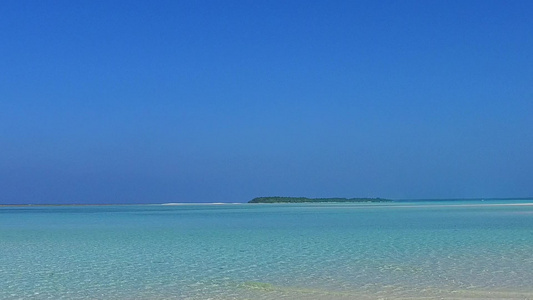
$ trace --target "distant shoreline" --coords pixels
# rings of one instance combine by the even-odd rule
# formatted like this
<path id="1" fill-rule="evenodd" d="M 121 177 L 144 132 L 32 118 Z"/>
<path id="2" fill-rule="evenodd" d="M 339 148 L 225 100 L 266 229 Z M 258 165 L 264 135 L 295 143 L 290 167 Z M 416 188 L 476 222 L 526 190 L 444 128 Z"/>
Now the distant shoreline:
<path id="1" fill-rule="evenodd" d="M 394 200 L 379 198 L 318 198 L 296 197 L 283 197 L 276 196 L 272 197 L 258 197 L 251 200 L 247 203 L 347 203 L 376 202 L 391 202 Z"/>
<path id="2" fill-rule="evenodd" d="M 344 203 L 381 202 L 442 202 L 465 201 L 518 201 L 533 200 L 533 197 L 527 197 L 513 198 L 509 197 L 503 198 L 442 198 L 425 199 L 423 198 L 417 199 L 397 199 L 375 198 L 318 198 L 296 197 L 284 197 L 277 196 L 273 197 L 258 197 L 251 200 L 247 203 Z"/>

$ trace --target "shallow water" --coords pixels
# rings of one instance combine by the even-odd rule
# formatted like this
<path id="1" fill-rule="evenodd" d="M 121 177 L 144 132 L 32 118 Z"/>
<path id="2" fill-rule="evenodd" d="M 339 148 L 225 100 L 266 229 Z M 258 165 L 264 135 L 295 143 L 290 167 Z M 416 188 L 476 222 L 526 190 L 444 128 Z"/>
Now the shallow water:
<path id="1" fill-rule="evenodd" d="M 231 204 L 223 205 L 43 207 L 0 207 L 0 299 L 379 299 L 533 299 L 533 205 L 523 205 L 533 201 L 477 202 L 408 202 L 361 204 Z"/>

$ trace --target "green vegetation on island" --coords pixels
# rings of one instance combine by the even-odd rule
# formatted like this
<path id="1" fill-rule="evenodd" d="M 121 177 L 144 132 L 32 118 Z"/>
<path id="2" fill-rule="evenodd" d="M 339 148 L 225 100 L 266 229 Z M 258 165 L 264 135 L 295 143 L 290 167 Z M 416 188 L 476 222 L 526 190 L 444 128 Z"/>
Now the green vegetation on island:
<path id="1" fill-rule="evenodd" d="M 256 197 L 247 203 L 333 203 L 356 202 L 391 202 L 392 200 L 380 198 L 318 198 L 296 197 Z"/>

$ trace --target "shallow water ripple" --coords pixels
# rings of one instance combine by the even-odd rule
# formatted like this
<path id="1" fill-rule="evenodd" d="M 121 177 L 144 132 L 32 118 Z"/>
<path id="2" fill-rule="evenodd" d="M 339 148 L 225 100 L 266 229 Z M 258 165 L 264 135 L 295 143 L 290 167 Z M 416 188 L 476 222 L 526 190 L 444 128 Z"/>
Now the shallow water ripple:
<path id="1" fill-rule="evenodd" d="M 84 209 L 46 208 L 21 211 L 3 209 L 0 224 L 0 299 L 321 299 L 533 299 L 533 215 L 531 206 L 407 206 L 307 205 L 269 206 L 240 205 L 236 206 L 124 207 L 109 207 Z"/>

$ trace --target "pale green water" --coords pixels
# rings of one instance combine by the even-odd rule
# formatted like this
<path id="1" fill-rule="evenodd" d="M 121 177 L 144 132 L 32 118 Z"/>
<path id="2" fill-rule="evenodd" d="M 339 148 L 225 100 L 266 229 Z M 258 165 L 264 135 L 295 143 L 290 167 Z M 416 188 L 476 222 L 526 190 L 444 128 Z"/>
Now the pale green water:
<path id="1" fill-rule="evenodd" d="M 419 298 L 424 299 L 533 299 L 533 205 L 498 205 L 518 202 L 491 202 L 467 202 L 350 204 L 276 205 L 245 204 L 237 205 L 131 206 L 0 208 L 0 299 L 379 299 Z"/>

